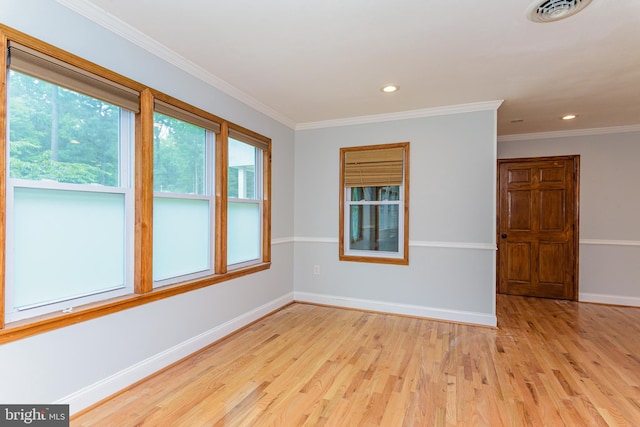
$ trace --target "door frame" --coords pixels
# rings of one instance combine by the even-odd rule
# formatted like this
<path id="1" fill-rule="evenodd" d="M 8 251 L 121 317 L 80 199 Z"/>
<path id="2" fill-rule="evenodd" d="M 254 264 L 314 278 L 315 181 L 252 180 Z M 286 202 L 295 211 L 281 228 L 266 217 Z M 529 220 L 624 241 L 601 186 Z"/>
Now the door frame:
<path id="1" fill-rule="evenodd" d="M 497 254 L 496 259 L 496 294 L 499 294 L 500 284 L 500 256 L 498 252 L 501 240 L 500 235 L 500 215 L 501 211 L 500 206 L 501 201 L 500 186 L 500 167 L 502 163 L 519 162 L 519 163 L 549 161 L 564 161 L 569 160 L 573 162 L 573 176 L 574 196 L 572 201 L 573 205 L 573 233 L 574 257 L 572 265 L 573 283 L 573 296 L 572 301 L 579 301 L 579 235 L 580 225 L 579 221 L 580 217 L 580 155 L 563 155 L 561 156 L 525 157 L 521 158 L 502 158 L 497 160 L 496 175 L 496 247 Z"/>

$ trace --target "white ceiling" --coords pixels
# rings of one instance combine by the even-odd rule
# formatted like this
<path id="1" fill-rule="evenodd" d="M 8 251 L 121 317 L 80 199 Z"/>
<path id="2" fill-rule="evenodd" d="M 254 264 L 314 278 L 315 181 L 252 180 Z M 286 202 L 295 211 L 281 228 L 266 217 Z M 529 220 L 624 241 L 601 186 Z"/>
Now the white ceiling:
<path id="1" fill-rule="evenodd" d="M 287 124 L 301 127 L 320 122 L 498 100 L 505 100 L 498 112 L 498 135 L 502 135 L 640 125 L 640 0 L 593 0 L 589 6 L 572 17 L 552 23 L 532 23 L 524 15 L 533 0 L 264 0 L 57 0 L 63 4 L 145 46 L 151 42 L 220 83 L 220 87 L 239 95 Z M 383 95 L 379 88 L 388 83 L 400 85 L 400 92 Z M 566 113 L 578 114 L 578 118 L 567 122 L 559 119 Z"/>

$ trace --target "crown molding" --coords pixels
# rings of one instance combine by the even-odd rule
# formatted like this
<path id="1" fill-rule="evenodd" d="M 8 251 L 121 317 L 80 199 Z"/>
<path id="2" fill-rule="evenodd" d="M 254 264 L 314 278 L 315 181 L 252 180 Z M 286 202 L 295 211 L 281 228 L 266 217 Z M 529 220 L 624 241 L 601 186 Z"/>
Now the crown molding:
<path id="1" fill-rule="evenodd" d="M 85 0 L 56 0 L 58 3 L 101 26 L 169 63 L 179 68 L 202 81 L 288 127 L 295 130 L 296 125 L 294 121 L 216 76 L 190 61 L 158 42 L 95 5 Z"/>
<path id="2" fill-rule="evenodd" d="M 296 124 L 293 120 L 268 106 L 216 76 L 126 23 L 118 18 L 86 0 L 55 0 L 60 4 L 145 50 L 241 102 L 292 129 L 301 130 L 343 126 L 358 124 L 365 124 L 398 120 L 491 110 L 496 110 L 502 104 L 502 100 L 439 107 L 384 114 L 361 116 L 349 118 Z"/>
<path id="3" fill-rule="evenodd" d="M 297 124 L 294 130 L 304 130 L 354 125 L 374 123 L 407 119 L 430 117 L 453 114 L 465 113 L 492 110 L 497 110 L 504 100 L 491 101 L 463 104 L 414 110 L 399 112 L 362 116 L 340 119 L 321 121 L 302 123 Z"/>
<path id="4" fill-rule="evenodd" d="M 498 142 L 504 142 L 519 141 L 539 139 L 562 138 L 566 137 L 587 136 L 605 134 L 623 133 L 632 132 L 640 132 L 640 124 L 633 125 L 610 127 L 594 128 L 560 131 L 508 135 L 498 136 Z"/>

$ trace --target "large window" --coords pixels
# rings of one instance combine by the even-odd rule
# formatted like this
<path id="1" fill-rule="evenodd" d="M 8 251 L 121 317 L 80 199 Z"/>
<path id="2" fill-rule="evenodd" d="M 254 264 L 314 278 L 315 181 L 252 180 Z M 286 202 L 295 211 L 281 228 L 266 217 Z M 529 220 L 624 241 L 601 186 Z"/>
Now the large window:
<path id="1" fill-rule="evenodd" d="M 5 243 L 0 253 L 0 343 L 43 332 L 270 268 L 270 139 L 51 46 L 42 52 L 43 43 L 0 24 L 0 44 L 6 41 L 7 57 L 0 57 L 6 71 L 0 74 L 0 115 L 0 152 L 0 225 L 0 242 Z"/>
<path id="2" fill-rule="evenodd" d="M 107 92 L 92 90 L 91 76 L 57 63 L 53 59 L 22 46 L 11 43 L 7 98 L 8 136 L 8 176 L 6 190 L 7 238 L 6 253 L 5 320 L 12 321 L 131 292 L 132 218 L 133 207 L 130 159 L 134 112 L 124 107 L 137 108 L 118 96 L 119 87 L 103 87 Z"/>
<path id="3" fill-rule="evenodd" d="M 340 260 L 403 264 L 408 264 L 408 169 L 409 143 L 398 143 L 385 145 L 341 148 L 340 246 Z"/>

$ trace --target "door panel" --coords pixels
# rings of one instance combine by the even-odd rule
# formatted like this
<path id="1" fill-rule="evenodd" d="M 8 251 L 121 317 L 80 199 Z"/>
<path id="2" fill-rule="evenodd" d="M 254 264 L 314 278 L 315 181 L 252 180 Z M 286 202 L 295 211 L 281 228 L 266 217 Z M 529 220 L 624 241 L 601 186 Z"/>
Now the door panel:
<path id="1" fill-rule="evenodd" d="M 565 176 L 565 167 L 550 167 L 548 168 L 540 168 L 540 183 L 563 183 Z"/>
<path id="2" fill-rule="evenodd" d="M 508 230 L 515 230 L 526 231 L 531 230 L 532 225 L 531 222 L 531 210 L 532 206 L 531 191 L 510 191 L 508 194 L 508 209 L 510 213 L 508 220 Z"/>
<path id="3" fill-rule="evenodd" d="M 531 181 L 530 169 L 519 169 L 515 168 L 508 171 L 508 180 L 509 184 L 522 183 L 530 183 Z"/>
<path id="4" fill-rule="evenodd" d="M 564 190 L 540 190 L 540 210 L 539 214 L 540 220 L 540 231 L 557 231 L 562 232 L 566 223 L 565 212 L 566 212 L 566 208 L 564 204 L 566 197 Z"/>
<path id="5" fill-rule="evenodd" d="M 578 198 L 579 156 L 563 156 L 550 158 L 520 159 L 502 159 L 498 161 L 498 291 L 502 293 L 577 300 L 578 212 Z"/>
<path id="6" fill-rule="evenodd" d="M 538 257 L 539 273 L 539 279 L 541 283 L 550 284 L 563 284 L 565 267 L 564 262 L 564 244 L 541 242 L 539 245 Z"/>
<path id="7" fill-rule="evenodd" d="M 531 264 L 532 254 L 531 245 L 523 242 L 506 245 L 506 250 L 508 251 L 507 274 L 508 279 L 510 282 L 522 284 L 529 284 L 531 281 L 531 273 L 532 275 Z"/>

